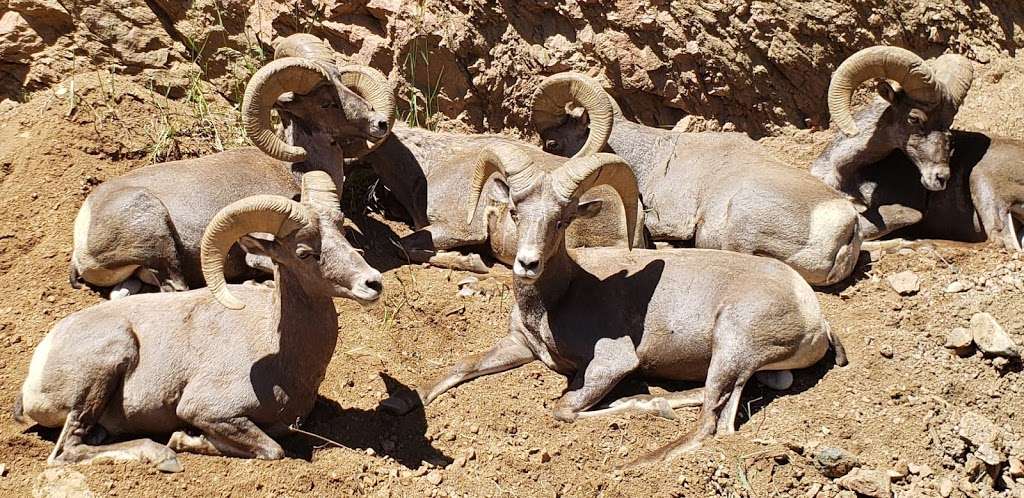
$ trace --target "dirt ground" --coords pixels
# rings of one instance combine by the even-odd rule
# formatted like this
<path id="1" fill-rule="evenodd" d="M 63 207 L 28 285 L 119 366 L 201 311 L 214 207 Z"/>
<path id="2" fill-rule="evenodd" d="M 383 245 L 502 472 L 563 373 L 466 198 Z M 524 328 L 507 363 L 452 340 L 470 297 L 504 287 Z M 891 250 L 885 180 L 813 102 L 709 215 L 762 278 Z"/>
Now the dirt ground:
<path id="1" fill-rule="evenodd" d="M 797 373 L 793 388 L 778 393 L 754 384 L 746 389 L 737 434 L 707 442 L 701 449 L 661 465 L 617 471 L 616 466 L 680 436 L 695 421 L 696 409 L 677 409 L 678 421 L 633 414 L 561 424 L 548 414 L 565 385 L 564 379 L 537 364 L 474 381 L 448 392 L 427 408 L 399 418 L 376 412 L 377 403 L 395 390 L 417 385 L 440 373 L 464 355 L 486 349 L 504 334 L 512 299 L 507 275 L 482 279 L 480 296 L 459 297 L 457 283 L 468 274 L 403 264 L 388 241 L 394 226 L 373 216 L 354 216 L 372 264 L 386 271 L 386 297 L 368 309 L 340 299 L 340 342 L 321 389 L 321 400 L 303 428 L 341 445 L 299 435 L 286 439 L 287 459 L 271 462 L 183 455 L 184 472 L 166 475 L 135 463 L 114 463 L 43 472 L 55 433 L 19 426 L 7 417 L 0 419 L 0 496 L 23 496 L 71 489 L 113 496 L 707 496 L 836 496 L 840 487 L 814 464 L 823 447 L 840 448 L 865 468 L 899 472 L 910 463 L 911 475 L 893 478 L 899 496 L 936 496 L 944 478 L 954 483 L 953 496 L 1023 492 L 1011 478 L 1007 490 L 994 491 L 970 480 L 965 465 L 974 450 L 957 432 L 962 416 L 975 413 L 1003 430 L 1009 456 L 1024 457 L 1021 363 L 994 361 L 977 353 L 960 358 L 943 346 L 947 333 L 981 311 L 990 312 L 1019 343 L 1024 325 L 1024 263 L 1018 255 L 988 246 L 929 246 L 864 256 L 855 276 L 846 284 L 817 292 L 829 320 L 846 345 L 851 365 L 837 368 L 830 360 Z M 95 291 L 71 289 L 66 281 L 73 215 L 92 186 L 154 160 L 193 156 L 240 144 L 232 107 L 215 95 L 205 100 L 211 108 L 198 114 L 193 103 L 165 99 L 139 79 L 100 72 L 80 74 L 0 115 L 0 290 L 0 406 L 10 407 L 25 375 L 32 350 L 55 321 L 102 299 Z M 994 63 L 981 76 L 959 119 L 959 126 L 1024 138 L 1020 92 L 1023 80 L 1019 59 Z M 829 133 L 789 130 L 763 141 L 787 160 L 804 168 L 829 138 Z M 920 277 L 920 292 L 905 297 L 895 293 L 884 277 L 909 269 Z M 953 294 L 944 290 L 953 281 L 971 282 L 971 289 Z"/>

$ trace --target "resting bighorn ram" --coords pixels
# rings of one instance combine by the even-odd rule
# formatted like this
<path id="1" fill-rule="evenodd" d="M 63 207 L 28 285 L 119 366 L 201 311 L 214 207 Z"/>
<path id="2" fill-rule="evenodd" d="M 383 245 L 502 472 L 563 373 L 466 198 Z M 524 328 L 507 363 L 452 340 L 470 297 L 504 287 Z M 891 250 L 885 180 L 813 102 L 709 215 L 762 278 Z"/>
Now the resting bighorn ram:
<path id="1" fill-rule="evenodd" d="M 86 198 L 75 220 L 70 275 L 72 285 L 78 287 L 81 281 L 100 287 L 116 286 L 110 297 L 118 297 L 139 291 L 139 280 L 165 291 L 202 287 L 203 281 L 199 263 L 199 242 L 205 226 L 220 209 L 234 201 L 254 194 L 279 195 L 291 198 L 298 193 L 300 174 L 317 169 L 329 172 L 340 187 L 343 180 L 343 151 L 338 143 L 350 139 L 379 140 L 388 134 L 395 104 L 389 85 L 372 71 L 359 66 L 337 66 L 309 56 L 310 35 L 294 35 L 277 46 L 276 59 L 259 70 L 249 81 L 242 104 L 242 119 L 247 132 L 256 147 L 241 148 L 194 159 L 159 164 L 141 168 L 100 185 Z M 227 278 L 232 281 L 254 275 L 240 251 L 233 251 L 226 266 Z M 284 141 L 275 134 L 271 124 L 271 108 L 277 108 L 283 124 Z"/>
<path id="2" fill-rule="evenodd" d="M 758 144 L 742 133 L 683 133 L 654 128 L 625 120 L 615 103 L 595 79 L 576 73 L 560 73 L 544 80 L 534 105 L 534 119 L 547 151 L 569 156 L 579 149 L 588 128 L 611 129 L 607 142 L 608 149 L 623 158 L 636 174 L 646 213 L 646 227 L 654 241 L 690 241 L 697 248 L 720 249 L 772 257 L 788 263 L 813 285 L 831 285 L 849 276 L 857 261 L 861 241 L 857 227 L 857 213 L 850 202 L 808 174 L 772 159 Z M 568 89 L 587 88 L 606 97 L 587 102 L 569 99 Z"/>
<path id="3" fill-rule="evenodd" d="M 863 239 L 870 240 L 901 230 L 898 235 L 977 242 L 991 239 L 1014 251 L 1022 246 L 1017 234 L 1024 211 L 1024 142 L 951 129 L 952 122 L 971 85 L 974 72 L 970 61 L 960 55 L 948 54 L 926 61 L 906 49 L 879 46 L 863 49 L 844 61 L 833 75 L 828 94 L 829 110 L 840 132 L 810 170 L 829 185 L 852 197 L 862 210 L 860 223 Z M 896 87 L 883 80 L 878 83 L 878 96 L 854 117 L 851 110 L 851 96 L 860 84 L 874 77 L 896 81 Z"/>
<path id="4" fill-rule="evenodd" d="M 634 234 L 637 185 L 631 168 L 616 156 L 604 153 L 569 160 L 553 172 L 534 167 L 532 153 L 502 143 L 481 151 L 469 206 L 474 207 L 486 180 L 495 173 L 505 178 L 516 219 L 518 242 L 513 269 L 515 303 L 509 321 L 509 334 L 489 351 L 466 358 L 440 378 L 417 390 L 413 397 L 407 391 L 383 401 L 382 408 L 401 414 L 430 401 L 458 384 L 479 376 L 505 371 L 536 360 L 569 378 L 568 390 L 554 405 L 553 416 L 568 422 L 596 404 L 621 380 L 634 372 L 651 377 L 680 380 L 707 380 L 702 393 L 687 392 L 669 398 L 676 405 L 704 403 L 697 429 L 660 451 L 661 456 L 693 448 L 714 432 L 731 432 L 744 385 L 755 373 L 808 367 L 823 357 L 830 343 L 836 348 L 836 363 L 846 364 L 842 346 L 831 333 L 812 289 L 793 269 L 776 260 L 722 251 L 693 249 L 631 250 L 627 248 L 565 248 L 565 228 L 574 218 L 591 216 L 603 208 L 602 203 L 579 200 L 588 190 L 602 184 L 614 187 L 626 208 L 618 213 L 623 233 Z"/>
<path id="5" fill-rule="evenodd" d="M 259 195 L 236 201 L 216 214 L 202 237 L 202 270 L 210 288 L 178 293 L 145 294 L 99 304 L 63 318 L 35 349 L 14 415 L 22 421 L 25 416 L 46 427 L 64 427 L 47 462 L 52 463 L 84 463 L 104 459 L 131 459 L 148 462 L 165 471 L 181 470 L 174 451 L 263 459 L 280 459 L 284 450 L 269 435 L 285 434 L 288 426 L 311 411 L 338 338 L 337 314 L 332 297 L 344 297 L 366 303 L 377 300 L 381 291 L 381 277 L 345 239 L 334 181 L 324 172 L 310 172 L 303 177 L 302 203 L 281 196 Z M 246 251 L 268 257 L 276 263 L 275 286 L 226 285 L 223 272 L 228 250 L 237 241 Z M 101 445 L 107 435 L 172 434 L 167 447 L 146 439 Z M 274 234 L 276 240 L 261 240 L 245 235 L 254 232 Z"/>
<path id="6" fill-rule="evenodd" d="M 473 181 L 471 167 L 482 147 L 500 144 L 530 146 L 523 142 L 499 135 L 468 135 L 433 131 L 404 125 L 400 122 L 395 124 L 391 134 L 374 151 L 367 151 L 365 158 L 409 215 L 415 232 L 403 238 L 401 243 L 410 260 L 477 272 L 487 272 L 488 268 L 478 253 L 462 251 L 485 247 L 496 260 L 509 265 L 514 258 L 515 228 L 497 177 L 488 181 L 483 190 L 474 219 L 467 219 L 464 197 Z M 569 239 L 570 247 L 583 246 L 593 247 L 621 244 L 623 236 L 589 228 L 615 224 L 602 219 L 571 227 Z M 595 126 L 587 135 L 577 155 L 585 155 L 598 151 L 607 137 L 608 129 Z M 571 90 L 572 97 L 582 102 L 605 98 L 586 87 L 578 87 Z M 538 159 L 539 168 L 552 168 L 564 162 L 564 158 L 550 155 L 542 160 Z M 614 194 L 601 190 L 590 194 L 603 198 L 608 202 L 619 202 Z"/>

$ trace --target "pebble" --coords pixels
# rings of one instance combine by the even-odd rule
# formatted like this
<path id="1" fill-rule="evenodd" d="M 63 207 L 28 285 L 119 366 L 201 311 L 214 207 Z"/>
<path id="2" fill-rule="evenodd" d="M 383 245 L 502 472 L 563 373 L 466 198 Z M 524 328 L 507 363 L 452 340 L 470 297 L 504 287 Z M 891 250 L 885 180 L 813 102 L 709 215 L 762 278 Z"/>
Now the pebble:
<path id="1" fill-rule="evenodd" d="M 901 295 L 909 295 L 917 293 L 920 289 L 920 278 L 912 271 L 908 270 L 887 276 L 886 279 L 892 288 Z"/>
<path id="2" fill-rule="evenodd" d="M 954 484 L 950 479 L 944 477 L 939 480 L 938 489 L 939 495 L 943 498 L 948 498 L 951 494 L 953 490 Z"/>
<path id="3" fill-rule="evenodd" d="M 805 498 L 815 498 L 822 489 L 822 485 L 819 483 L 813 483 L 810 487 L 805 494 Z"/>
<path id="4" fill-rule="evenodd" d="M 879 350 L 880 355 L 884 357 L 889 359 L 893 358 L 894 354 L 893 350 L 891 346 L 887 344 L 883 344 Z"/>
<path id="5" fill-rule="evenodd" d="M 820 446 L 814 456 L 814 465 L 827 477 L 834 478 L 838 478 L 845 475 L 858 465 L 857 459 L 841 448 Z"/>
<path id="6" fill-rule="evenodd" d="M 1020 459 L 1012 456 L 1009 460 L 1009 475 L 1014 478 L 1019 478 L 1024 476 L 1024 463 Z"/>
<path id="7" fill-rule="evenodd" d="M 533 448 L 529 450 L 529 459 L 533 462 L 542 464 L 547 463 L 551 460 L 551 456 L 549 452 L 545 449 L 541 448 Z"/>
<path id="8" fill-rule="evenodd" d="M 443 481 L 443 476 L 440 471 L 435 470 L 431 472 L 426 475 L 426 480 L 431 484 L 435 486 L 440 485 Z"/>
<path id="9" fill-rule="evenodd" d="M 945 293 L 960 293 L 973 288 L 973 283 L 958 280 L 949 284 L 945 289 Z"/>
<path id="10" fill-rule="evenodd" d="M 908 467 L 910 473 L 917 475 L 921 477 L 927 477 L 933 474 L 931 467 L 926 464 L 920 465 L 910 464 Z"/>
<path id="11" fill-rule="evenodd" d="M 843 477 L 838 479 L 836 483 L 842 488 L 853 491 L 859 495 L 875 498 L 892 498 L 891 482 L 887 474 L 881 471 L 860 468 L 856 468 Z"/>
<path id="12" fill-rule="evenodd" d="M 974 342 L 983 352 L 994 355 L 1017 358 L 1019 354 L 1019 350 L 1014 342 L 990 313 L 981 312 L 973 315 L 970 322 L 970 327 Z"/>
<path id="13" fill-rule="evenodd" d="M 993 466 L 1001 465 L 1007 458 L 1004 450 L 1003 431 L 989 419 L 975 412 L 971 411 L 963 414 L 959 422 L 959 437 L 970 443 L 974 450 L 973 455 L 988 465 Z"/>
<path id="14" fill-rule="evenodd" d="M 968 353 L 973 343 L 973 337 L 971 331 L 962 327 L 956 327 L 949 332 L 946 337 L 945 346 L 946 348 L 953 349 L 958 353 Z"/>

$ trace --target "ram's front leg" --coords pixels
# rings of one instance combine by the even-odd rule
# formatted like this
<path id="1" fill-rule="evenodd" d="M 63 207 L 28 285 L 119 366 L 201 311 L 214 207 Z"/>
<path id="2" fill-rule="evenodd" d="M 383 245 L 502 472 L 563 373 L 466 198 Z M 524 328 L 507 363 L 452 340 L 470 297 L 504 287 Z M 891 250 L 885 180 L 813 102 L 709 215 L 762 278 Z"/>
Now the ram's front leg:
<path id="1" fill-rule="evenodd" d="M 410 261 L 420 263 L 427 263 L 437 267 L 482 273 L 487 273 L 491 270 L 483 261 L 479 254 L 471 253 L 464 254 L 449 250 L 458 247 L 468 247 L 482 244 L 486 241 L 486 237 L 460 237 L 449 233 L 444 228 L 435 226 L 428 226 L 401 239 L 401 246 Z"/>
<path id="2" fill-rule="evenodd" d="M 998 171 L 976 170 L 972 173 L 970 186 L 972 202 L 976 213 L 989 241 L 995 242 L 1012 251 L 1021 251 L 1022 243 L 1020 229 L 1024 220 L 1024 188 L 1016 182 L 998 175 Z"/>
<path id="3" fill-rule="evenodd" d="M 624 378 L 634 371 L 640 365 L 632 338 L 626 336 L 617 339 L 603 338 L 595 343 L 593 359 L 585 367 L 577 372 L 570 382 L 569 389 L 555 404 L 552 413 L 556 419 L 567 422 L 575 421 L 579 413 L 597 404 Z"/>
<path id="4" fill-rule="evenodd" d="M 923 217 L 922 213 L 918 210 L 897 204 L 889 204 L 870 209 L 860 214 L 859 224 L 863 241 L 869 241 L 877 239 L 902 228 L 918 223 Z"/>
<path id="5" fill-rule="evenodd" d="M 419 406 L 425 406 L 448 390 L 462 383 L 480 376 L 503 372 L 531 362 L 535 359 L 534 354 L 516 332 L 506 336 L 488 351 L 472 355 L 462 360 L 439 378 L 412 392 L 404 390 L 394 394 L 380 403 L 380 408 L 393 415 L 402 415 Z"/>

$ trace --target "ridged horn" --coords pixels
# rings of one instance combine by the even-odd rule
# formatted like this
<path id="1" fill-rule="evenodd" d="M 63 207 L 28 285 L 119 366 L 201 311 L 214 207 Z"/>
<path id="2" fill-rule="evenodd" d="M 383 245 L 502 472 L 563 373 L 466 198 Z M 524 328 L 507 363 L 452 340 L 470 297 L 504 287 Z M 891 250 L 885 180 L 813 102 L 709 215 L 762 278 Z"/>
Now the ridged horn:
<path id="1" fill-rule="evenodd" d="M 243 99 L 241 112 L 245 130 L 250 139 L 261 151 L 278 160 L 289 162 L 305 161 L 306 151 L 302 148 L 285 143 L 274 131 L 271 120 L 271 110 L 279 97 L 286 92 L 305 94 L 322 82 L 331 81 L 331 77 L 322 64 L 312 60 L 296 57 L 288 57 L 272 61 L 255 73 L 248 83 Z"/>
<path id="2" fill-rule="evenodd" d="M 535 180 L 538 172 L 531 159 L 522 149 L 520 145 L 509 143 L 495 143 L 485 147 L 479 152 L 467 206 L 467 223 L 471 223 L 475 216 L 478 201 L 485 183 L 495 172 L 500 173 L 509 188 L 510 192 L 517 192 L 527 189 Z"/>
<path id="3" fill-rule="evenodd" d="M 973 66 L 970 60 L 960 54 L 945 54 L 930 62 L 936 80 L 940 85 L 948 99 L 958 108 L 961 106 L 972 84 L 974 72 Z"/>
<path id="4" fill-rule="evenodd" d="M 230 309 L 239 310 L 246 306 L 231 294 L 227 287 L 224 272 L 224 262 L 230 248 L 238 239 L 247 234 L 255 232 L 269 233 L 279 238 L 311 223 L 311 215 L 306 207 L 299 203 L 281 196 L 271 195 L 259 195 L 247 197 L 230 204 L 217 213 L 207 226 L 201 242 L 201 267 L 207 286 L 219 303 Z"/>
<path id="5" fill-rule="evenodd" d="M 387 116 L 389 130 L 393 129 L 396 116 L 395 112 L 396 104 L 393 88 L 385 75 L 376 69 L 363 65 L 353 64 L 339 65 L 340 78 L 342 83 L 367 101 L 374 110 Z M 354 151 L 351 157 L 361 158 L 381 145 L 387 138 L 386 136 L 376 141 L 372 140 L 366 140 L 366 150 Z"/>
<path id="6" fill-rule="evenodd" d="M 607 185 L 613 188 L 621 198 L 624 210 L 625 231 L 628 235 L 629 248 L 634 248 L 638 214 L 639 192 L 635 175 L 627 163 L 615 154 L 599 153 L 588 156 L 571 159 L 550 174 L 555 193 L 565 200 L 578 199 L 589 190 L 599 185 Z"/>
<path id="7" fill-rule="evenodd" d="M 335 52 L 321 39 L 313 35 L 306 33 L 297 33 L 284 38 L 278 41 L 275 46 L 274 59 L 279 59 L 287 57 L 296 57 L 305 58 L 327 63 L 333 65 L 335 61 Z"/>
<path id="8" fill-rule="evenodd" d="M 859 51 L 845 60 L 837 69 L 833 75 L 828 89 L 828 108 L 833 120 L 843 133 L 849 136 L 855 136 L 860 131 L 856 125 L 851 110 L 852 95 L 860 84 L 872 78 L 884 78 L 896 81 L 912 99 L 925 103 L 932 103 L 938 100 L 939 86 L 931 69 L 921 58 L 912 52 L 903 48 L 887 46 L 874 46 Z"/>
<path id="9" fill-rule="evenodd" d="M 590 120 L 588 137 L 582 148 L 572 157 L 580 157 L 599 152 L 605 146 L 610 135 L 613 122 L 613 109 L 611 98 L 597 81 L 583 74 L 571 72 L 563 72 L 548 77 L 541 82 L 533 106 L 533 119 L 539 131 L 559 125 L 565 114 L 566 103 L 577 102 L 586 109 Z"/>
<path id="10" fill-rule="evenodd" d="M 301 189 L 301 203 L 309 206 L 313 206 L 319 209 L 336 212 L 340 212 L 341 208 L 336 184 L 329 174 L 323 171 L 316 170 L 302 174 Z"/>

